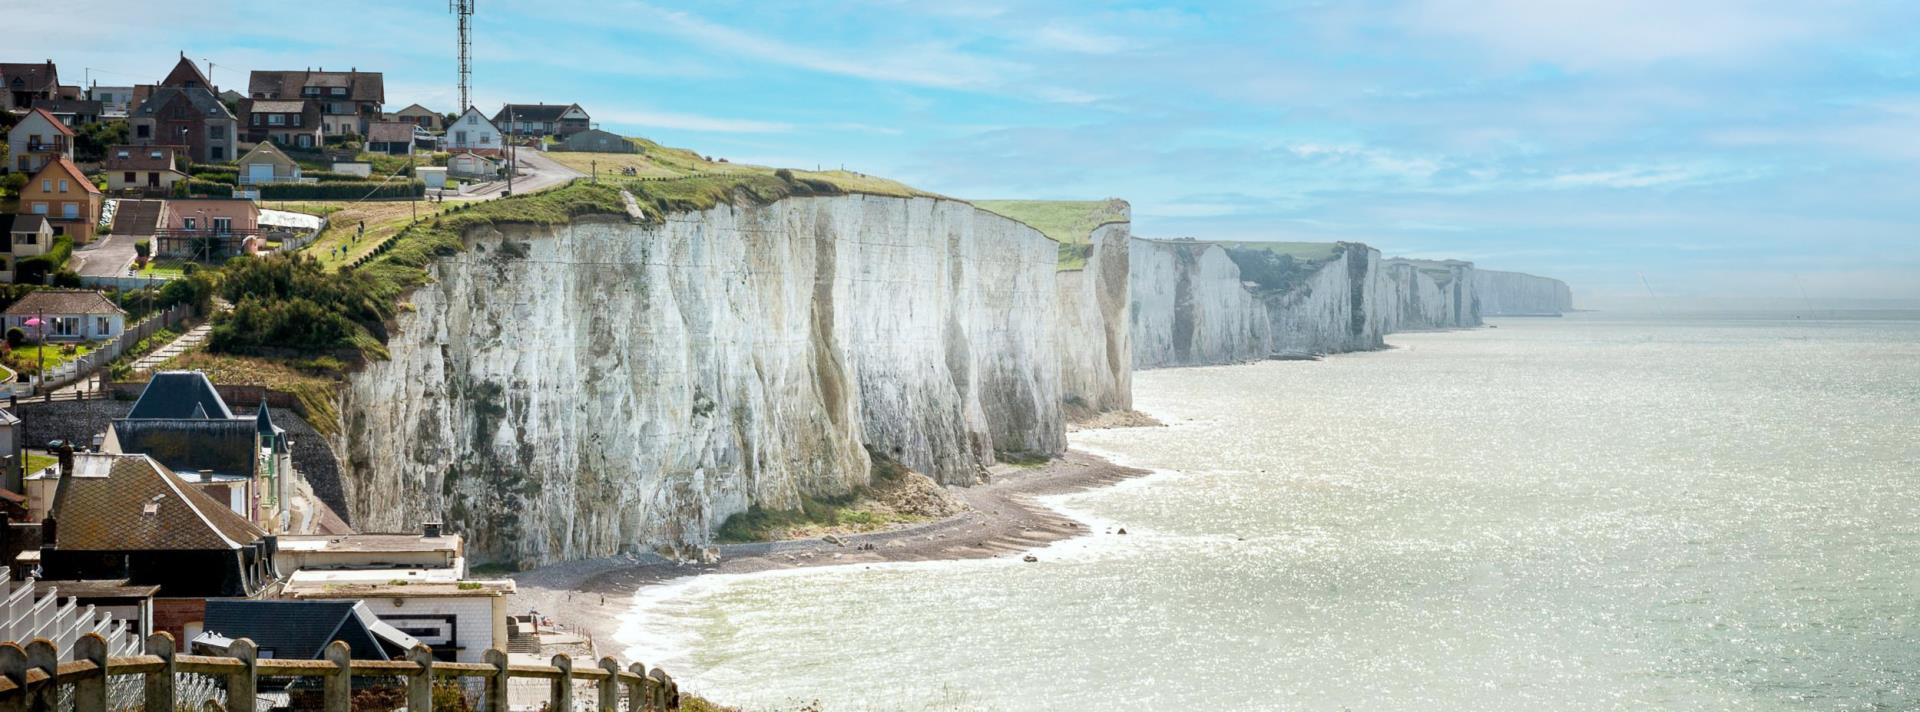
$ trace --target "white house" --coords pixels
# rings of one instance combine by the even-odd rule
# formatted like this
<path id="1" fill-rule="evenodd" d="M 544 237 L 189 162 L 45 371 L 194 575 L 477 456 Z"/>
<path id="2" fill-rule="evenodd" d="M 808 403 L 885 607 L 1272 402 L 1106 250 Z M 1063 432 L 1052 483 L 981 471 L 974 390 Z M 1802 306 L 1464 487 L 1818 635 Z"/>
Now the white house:
<path id="1" fill-rule="evenodd" d="M 447 173 L 450 177 L 466 180 L 491 180 L 499 177 L 501 173 L 501 162 L 473 152 L 458 152 L 448 158 Z"/>
<path id="2" fill-rule="evenodd" d="M 75 132 L 52 114 L 41 108 L 36 108 L 29 112 L 18 121 L 10 131 L 7 139 L 12 160 L 6 168 L 30 174 L 37 172 L 50 161 L 63 156 L 72 160 Z"/>
<path id="3" fill-rule="evenodd" d="M 87 290 L 49 289 L 32 291 L 9 307 L 4 314 L 7 328 L 20 328 L 27 338 L 37 340 L 43 337 L 49 341 L 94 341 L 114 338 L 123 331 L 126 313 L 99 292 Z"/>
<path id="4" fill-rule="evenodd" d="M 501 130 L 489 119 L 476 109 L 471 107 L 448 126 L 444 138 L 444 150 L 454 153 L 471 152 L 483 155 L 497 155 L 504 146 Z"/>

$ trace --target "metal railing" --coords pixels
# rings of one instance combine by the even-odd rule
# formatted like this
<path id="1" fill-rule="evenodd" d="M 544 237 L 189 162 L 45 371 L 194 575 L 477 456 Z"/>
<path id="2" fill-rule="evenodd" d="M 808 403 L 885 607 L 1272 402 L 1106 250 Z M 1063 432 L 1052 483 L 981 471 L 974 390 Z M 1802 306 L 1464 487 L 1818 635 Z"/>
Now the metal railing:
<path id="1" fill-rule="evenodd" d="M 321 678 L 322 712 L 352 712 L 355 678 L 404 678 L 408 712 L 433 712 L 435 681 L 483 680 L 486 712 L 508 712 L 510 682 L 518 678 L 550 681 L 549 711 L 650 712 L 680 709 L 678 686 L 665 671 L 635 663 L 622 670 L 613 658 L 602 658 L 595 667 L 575 668 L 568 655 L 554 655 L 548 665 L 510 664 L 508 654 L 494 648 L 485 652 L 486 663 L 439 662 L 423 644 L 409 651 L 406 660 L 352 660 L 346 642 L 330 642 L 321 660 L 260 658 L 256 644 L 244 638 L 230 642 L 227 656 L 177 655 L 174 637 L 164 632 L 146 638 L 144 655 L 109 657 L 107 641 L 96 633 L 80 637 L 72 661 L 61 663 L 53 642 L 38 638 L 24 646 L 11 642 L 0 643 L 0 712 L 37 712 L 71 708 L 72 712 L 178 712 L 177 704 L 209 693 L 193 686 L 205 677 L 224 684 L 224 712 L 261 712 L 260 678 Z M 129 687 L 114 677 L 140 676 L 144 683 L 139 705 L 132 703 L 133 695 L 113 694 L 109 689 Z M 593 683 L 595 700 L 574 699 L 575 682 Z"/>

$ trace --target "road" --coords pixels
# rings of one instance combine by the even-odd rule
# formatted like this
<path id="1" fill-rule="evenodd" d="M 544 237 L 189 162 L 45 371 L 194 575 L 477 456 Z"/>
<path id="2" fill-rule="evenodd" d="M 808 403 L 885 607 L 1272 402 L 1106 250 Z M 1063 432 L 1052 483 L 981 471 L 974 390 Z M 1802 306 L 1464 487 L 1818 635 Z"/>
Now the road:
<path id="1" fill-rule="evenodd" d="M 520 169 L 516 174 L 512 184 L 513 192 L 521 194 L 535 192 L 560 185 L 574 178 L 583 177 L 587 175 L 571 169 L 546 157 L 539 151 L 531 149 L 519 150 L 517 160 Z M 506 189 L 508 183 L 503 180 L 474 186 L 467 191 L 467 195 L 460 198 L 449 197 L 449 199 L 486 200 L 498 198 L 501 191 Z"/>
<path id="2" fill-rule="evenodd" d="M 101 237 L 86 247 L 74 249 L 72 257 L 76 264 L 74 271 L 85 276 L 115 277 L 127 275 L 127 270 L 136 255 L 135 242 L 140 239 L 147 239 L 151 236 L 139 236 L 114 234 Z"/>

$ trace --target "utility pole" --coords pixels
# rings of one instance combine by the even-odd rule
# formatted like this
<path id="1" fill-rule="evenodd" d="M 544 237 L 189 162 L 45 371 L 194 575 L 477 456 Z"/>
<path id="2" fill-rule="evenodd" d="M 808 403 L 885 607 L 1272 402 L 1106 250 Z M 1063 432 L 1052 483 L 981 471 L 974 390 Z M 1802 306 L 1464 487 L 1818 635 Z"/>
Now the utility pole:
<path id="1" fill-rule="evenodd" d="M 503 135 L 508 143 L 508 164 L 507 169 L 508 186 L 507 191 L 509 195 L 513 195 L 513 181 L 514 175 L 517 171 L 517 144 L 514 140 L 514 127 L 516 116 L 514 109 L 510 103 L 507 107 L 509 121 L 507 130 Z"/>
<path id="2" fill-rule="evenodd" d="M 450 12 L 456 13 L 458 20 L 458 77 L 460 110 L 463 114 L 470 106 L 470 83 L 471 75 L 470 54 L 471 18 L 475 9 L 475 0 L 450 0 Z"/>

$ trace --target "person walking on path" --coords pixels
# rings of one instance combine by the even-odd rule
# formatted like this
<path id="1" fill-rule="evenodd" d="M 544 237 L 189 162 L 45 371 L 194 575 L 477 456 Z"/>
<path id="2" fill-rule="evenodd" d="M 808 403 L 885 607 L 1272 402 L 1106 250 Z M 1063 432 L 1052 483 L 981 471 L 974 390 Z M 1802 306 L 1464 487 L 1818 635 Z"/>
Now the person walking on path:
<path id="1" fill-rule="evenodd" d="M 364 237 L 365 229 L 364 221 L 360 221 L 358 224 L 358 231 L 354 239 L 355 242 Z"/>

